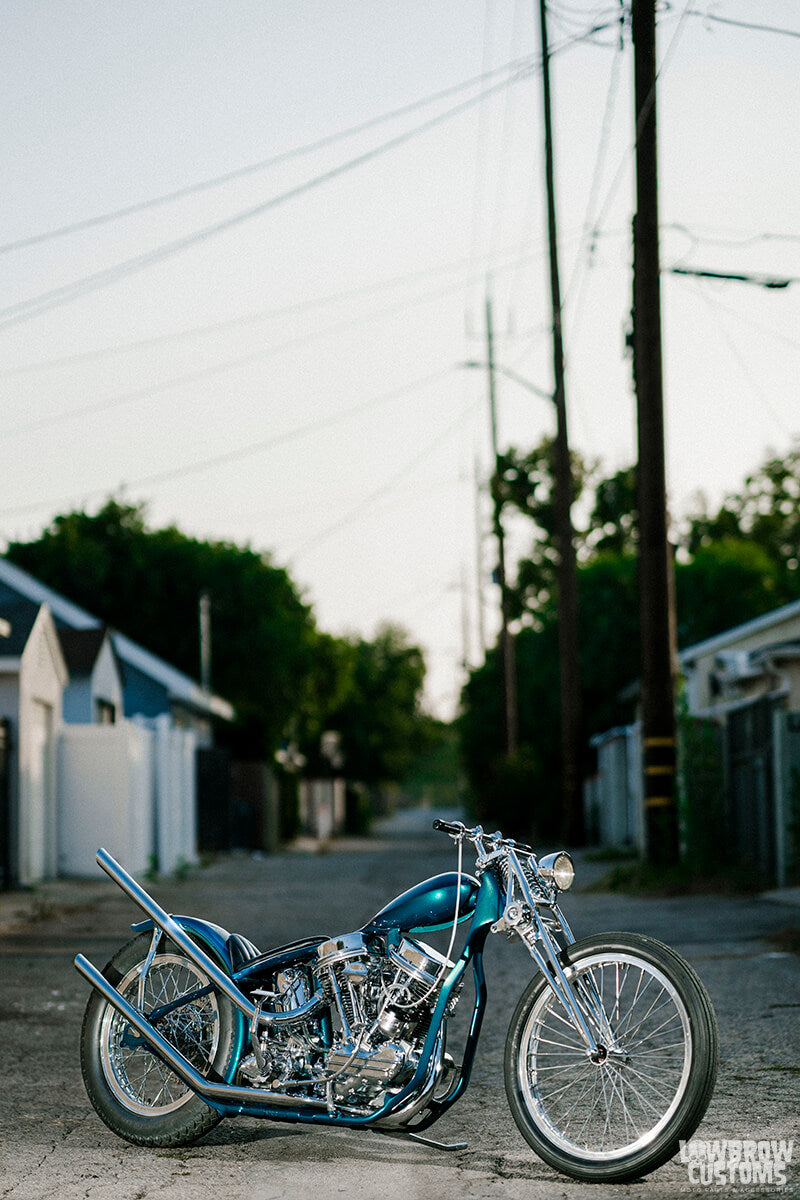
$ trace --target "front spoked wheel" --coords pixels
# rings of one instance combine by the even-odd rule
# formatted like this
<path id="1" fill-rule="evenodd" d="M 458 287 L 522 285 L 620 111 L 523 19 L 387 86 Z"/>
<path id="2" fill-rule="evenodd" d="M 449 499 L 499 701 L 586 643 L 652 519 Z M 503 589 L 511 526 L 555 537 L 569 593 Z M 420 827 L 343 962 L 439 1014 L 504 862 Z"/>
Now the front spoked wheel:
<path id="1" fill-rule="evenodd" d="M 679 1140 L 690 1138 L 706 1111 L 716 1078 L 718 1043 L 716 1021 L 708 994 L 696 973 L 677 953 L 654 939 L 628 934 L 609 934 L 574 942 L 560 957 L 588 1026 L 599 1045 L 591 1055 L 576 1027 L 544 977 L 538 974 L 520 999 L 510 1026 L 506 1045 L 505 1080 L 510 1107 L 523 1136 L 542 1159 L 561 1172 L 586 1181 L 625 1182 L 655 1169 L 677 1153 Z"/>

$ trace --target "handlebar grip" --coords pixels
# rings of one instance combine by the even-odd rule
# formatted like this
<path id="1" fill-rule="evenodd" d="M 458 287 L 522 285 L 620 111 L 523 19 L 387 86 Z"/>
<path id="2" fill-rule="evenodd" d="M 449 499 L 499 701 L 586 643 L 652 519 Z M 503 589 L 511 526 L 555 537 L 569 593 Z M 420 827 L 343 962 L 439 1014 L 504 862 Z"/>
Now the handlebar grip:
<path id="1" fill-rule="evenodd" d="M 432 826 L 434 830 L 445 832 L 449 834 L 460 833 L 463 827 L 460 823 L 454 823 L 443 821 L 439 819 L 434 819 Z"/>

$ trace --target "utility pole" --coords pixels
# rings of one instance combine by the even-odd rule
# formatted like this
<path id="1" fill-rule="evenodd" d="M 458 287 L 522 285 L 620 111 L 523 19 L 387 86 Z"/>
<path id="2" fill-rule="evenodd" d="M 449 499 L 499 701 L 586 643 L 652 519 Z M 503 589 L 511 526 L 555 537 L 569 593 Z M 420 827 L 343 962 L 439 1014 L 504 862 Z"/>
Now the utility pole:
<path id="1" fill-rule="evenodd" d="M 505 558 L 505 541 L 502 520 L 502 502 L 498 445 L 492 315 L 491 299 L 487 294 L 486 305 L 487 360 L 491 438 L 494 466 L 492 486 L 493 531 L 497 542 L 498 554 L 497 582 L 500 588 L 501 602 L 501 648 L 506 735 L 506 750 L 509 757 L 518 750 L 518 715 L 515 649 L 510 630 L 509 597 L 507 582 Z"/>
<path id="2" fill-rule="evenodd" d="M 546 11 L 546 0 L 540 0 L 540 23 L 541 31 L 548 231 L 553 331 L 554 400 L 557 422 L 553 464 L 555 517 L 558 555 L 557 586 L 560 668 L 563 820 L 565 840 L 570 844 L 581 842 L 583 834 L 582 762 L 583 752 L 583 723 L 578 623 L 577 568 L 571 512 L 573 489 L 568 437 L 562 330 L 562 315 L 557 244 L 550 79 Z"/>
<path id="3" fill-rule="evenodd" d="M 199 596 L 199 624 L 200 646 L 200 664 L 201 686 L 205 692 L 210 693 L 211 689 L 211 603 L 209 591 L 204 589 Z"/>
<path id="4" fill-rule="evenodd" d="M 674 567 L 668 539 L 662 369 L 656 118 L 656 57 L 655 0 L 632 0 L 632 22 L 635 62 L 636 148 L 636 184 L 637 206 L 634 224 L 633 343 L 638 432 L 639 573 L 641 661 L 641 694 L 645 821 L 648 859 L 657 864 L 678 861 L 678 825 L 675 789 L 674 632 Z"/>

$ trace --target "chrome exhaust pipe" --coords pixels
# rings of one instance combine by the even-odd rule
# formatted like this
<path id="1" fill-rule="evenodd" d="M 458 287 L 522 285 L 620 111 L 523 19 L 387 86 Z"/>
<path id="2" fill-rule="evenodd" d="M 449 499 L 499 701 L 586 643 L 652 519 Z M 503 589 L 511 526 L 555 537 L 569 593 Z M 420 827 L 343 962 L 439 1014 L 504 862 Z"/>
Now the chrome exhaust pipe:
<path id="1" fill-rule="evenodd" d="M 253 1088 L 214 1082 L 207 1079 L 134 1007 L 117 990 L 86 957 L 79 953 L 73 962 L 77 970 L 130 1024 L 145 1040 L 152 1049 L 188 1087 L 209 1102 L 239 1105 L 244 1109 L 255 1106 L 314 1109 L 327 1109 L 326 1102 Z"/>
<path id="2" fill-rule="evenodd" d="M 260 1026 L 290 1025 L 296 1022 L 306 1020 L 324 1006 L 324 998 L 318 991 L 302 1007 L 279 1013 L 258 1011 L 256 1006 L 242 993 L 235 983 L 188 935 L 185 931 L 104 848 L 99 848 L 96 855 L 97 863 L 134 903 L 138 905 L 167 935 L 197 967 L 201 969 L 221 992 L 225 994 L 251 1024 L 256 1020 Z"/>

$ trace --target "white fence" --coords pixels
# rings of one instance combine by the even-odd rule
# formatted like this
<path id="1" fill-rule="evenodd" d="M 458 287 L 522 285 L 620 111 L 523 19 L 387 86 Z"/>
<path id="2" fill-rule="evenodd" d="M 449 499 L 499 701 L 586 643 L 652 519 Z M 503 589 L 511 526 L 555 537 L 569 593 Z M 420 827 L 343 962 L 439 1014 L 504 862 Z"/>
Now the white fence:
<path id="1" fill-rule="evenodd" d="M 96 849 L 102 845 L 132 873 L 141 873 L 154 865 L 162 874 L 174 871 L 182 862 L 192 863 L 197 861 L 195 762 L 196 737 L 192 732 L 173 728 L 167 719 L 149 724 L 127 721 L 112 725 L 64 725 L 58 745 L 58 871 L 64 876 L 85 876 L 93 874 Z"/>
<path id="2" fill-rule="evenodd" d="M 643 854 L 645 838 L 642 804 L 641 727 L 637 724 L 614 729 L 592 739 L 592 744 L 597 751 L 597 774 L 584 785 L 584 809 L 587 830 L 591 831 L 601 846 L 622 848 L 631 846 Z"/>

